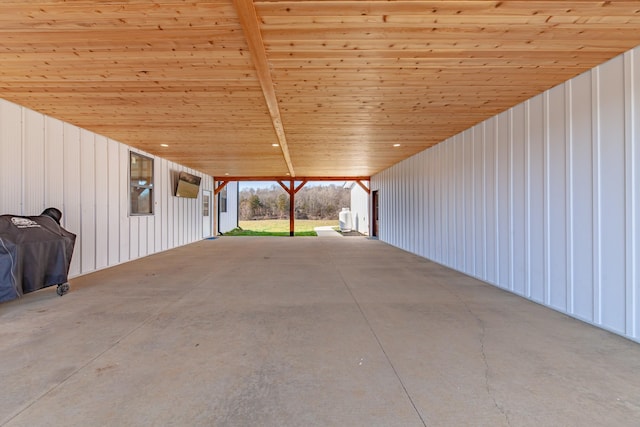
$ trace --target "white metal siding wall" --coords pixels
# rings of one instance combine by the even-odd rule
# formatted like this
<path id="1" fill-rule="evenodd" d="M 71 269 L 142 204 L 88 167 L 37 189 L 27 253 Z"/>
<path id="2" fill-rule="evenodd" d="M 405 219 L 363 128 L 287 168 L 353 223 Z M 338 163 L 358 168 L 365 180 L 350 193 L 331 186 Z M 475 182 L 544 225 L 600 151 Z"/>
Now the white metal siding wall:
<path id="1" fill-rule="evenodd" d="M 640 51 L 639 47 L 598 67 L 467 130 L 373 177 L 372 188 L 380 194 L 380 238 L 384 241 L 476 277 L 530 299 L 640 342 L 640 199 Z"/>
<path id="2" fill-rule="evenodd" d="M 155 171 L 155 214 L 151 216 L 129 216 L 129 190 L 128 171 L 130 147 L 80 128 L 0 99 L 0 214 L 38 215 L 48 206 L 58 207 L 63 213 L 63 226 L 78 236 L 70 270 L 70 276 L 76 276 L 202 239 L 202 214 L 201 199 L 181 199 L 173 196 L 172 174 L 182 170 L 203 177 L 201 188 L 213 190 L 213 178 L 153 155 Z"/>
<path id="3" fill-rule="evenodd" d="M 369 220 L 371 209 L 369 203 L 369 195 L 361 186 L 356 183 L 353 183 L 350 192 L 350 209 L 352 216 L 353 228 L 359 232 L 368 235 L 369 233 Z"/>
<path id="4" fill-rule="evenodd" d="M 226 185 L 227 193 L 227 212 L 223 213 L 221 212 L 218 219 L 219 223 L 219 233 L 225 233 L 238 227 L 238 190 L 239 182 L 230 182 Z M 218 200 L 218 196 L 216 196 L 216 204 Z"/>

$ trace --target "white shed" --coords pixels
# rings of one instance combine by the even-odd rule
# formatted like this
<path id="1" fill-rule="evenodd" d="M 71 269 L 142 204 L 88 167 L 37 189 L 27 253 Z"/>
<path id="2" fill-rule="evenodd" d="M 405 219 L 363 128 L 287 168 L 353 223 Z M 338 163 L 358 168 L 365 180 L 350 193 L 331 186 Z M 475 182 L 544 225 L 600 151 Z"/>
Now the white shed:
<path id="1" fill-rule="evenodd" d="M 365 235 L 369 235 L 370 221 L 369 222 L 371 207 L 370 209 L 369 194 L 355 181 L 346 181 L 343 187 L 349 189 L 351 194 L 350 203 L 350 208 L 352 216 L 352 224 L 353 230 L 357 231 Z"/>

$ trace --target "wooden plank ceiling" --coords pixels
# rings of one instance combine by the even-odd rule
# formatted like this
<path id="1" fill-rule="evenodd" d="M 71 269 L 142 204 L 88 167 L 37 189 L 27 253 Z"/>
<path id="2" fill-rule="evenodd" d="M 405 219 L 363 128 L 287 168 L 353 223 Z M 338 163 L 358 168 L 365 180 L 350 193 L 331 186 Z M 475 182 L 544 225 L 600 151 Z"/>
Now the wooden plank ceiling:
<path id="1" fill-rule="evenodd" d="M 640 1 L 255 1 L 248 0 L 172 1 L 4 0 L 0 4 L 0 97 L 218 177 L 303 176 L 309 177 L 368 176 L 640 44 Z"/>

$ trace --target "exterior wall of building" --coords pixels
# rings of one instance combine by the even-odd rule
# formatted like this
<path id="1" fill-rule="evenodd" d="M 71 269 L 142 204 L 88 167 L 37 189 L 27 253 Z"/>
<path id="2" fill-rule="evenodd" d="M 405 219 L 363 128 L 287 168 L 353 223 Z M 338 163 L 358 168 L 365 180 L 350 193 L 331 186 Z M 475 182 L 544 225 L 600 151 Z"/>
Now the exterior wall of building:
<path id="1" fill-rule="evenodd" d="M 230 182 L 225 186 L 227 199 L 226 204 L 226 212 L 222 212 L 220 209 L 220 199 L 218 196 L 218 229 L 219 233 L 225 233 L 238 227 L 239 212 L 238 211 L 239 203 L 238 196 L 239 182 L 235 181 L 236 182 Z"/>
<path id="2" fill-rule="evenodd" d="M 351 197 L 350 202 L 351 203 L 350 208 L 352 215 L 352 223 L 353 229 L 365 235 L 369 235 L 369 229 L 371 210 L 369 200 L 369 195 L 361 186 L 354 182 L 349 184 Z"/>
<path id="3" fill-rule="evenodd" d="M 572 316 L 640 342 L 640 46 L 543 93 L 398 164 L 372 178 L 372 190 L 380 190 L 380 240 L 425 257 Z"/>
<path id="4" fill-rule="evenodd" d="M 47 207 L 56 207 L 63 212 L 62 224 L 64 228 L 76 234 L 77 238 L 70 271 L 71 277 L 87 273 L 200 240 L 203 236 L 202 201 L 202 189 L 213 190 L 213 178 L 158 157 L 151 156 L 108 138 L 0 99 L 0 214 L 38 215 Z M 154 158 L 154 214 L 149 216 L 129 216 L 129 150 Z M 181 170 L 202 177 L 200 196 L 196 199 L 177 198 L 173 196 L 176 175 Z"/>

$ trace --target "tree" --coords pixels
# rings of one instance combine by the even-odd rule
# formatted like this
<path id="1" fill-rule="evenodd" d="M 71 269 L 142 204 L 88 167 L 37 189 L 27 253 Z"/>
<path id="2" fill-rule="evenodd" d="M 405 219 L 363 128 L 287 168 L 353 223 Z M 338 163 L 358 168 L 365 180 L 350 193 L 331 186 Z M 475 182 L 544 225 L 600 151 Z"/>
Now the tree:
<path id="1" fill-rule="evenodd" d="M 252 218 L 261 215 L 263 209 L 263 204 L 260 198 L 257 194 L 253 194 L 249 199 L 249 203 L 251 215 Z"/>
<path id="2" fill-rule="evenodd" d="M 279 213 L 280 219 L 282 219 L 288 214 L 290 202 L 289 204 L 289 197 L 286 195 L 282 193 L 277 196 L 277 201 L 276 205 Z"/>
<path id="3" fill-rule="evenodd" d="M 350 191 L 339 186 L 334 184 L 321 186 L 305 186 L 295 194 L 295 214 L 297 219 L 337 219 L 341 208 L 350 206 Z M 290 200 L 288 194 L 279 186 L 275 184 L 268 188 L 254 189 L 243 189 L 240 193 L 240 220 L 278 218 L 283 219 L 288 217 Z"/>

